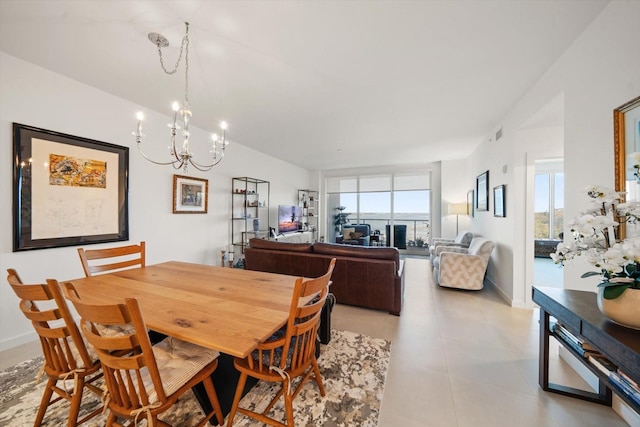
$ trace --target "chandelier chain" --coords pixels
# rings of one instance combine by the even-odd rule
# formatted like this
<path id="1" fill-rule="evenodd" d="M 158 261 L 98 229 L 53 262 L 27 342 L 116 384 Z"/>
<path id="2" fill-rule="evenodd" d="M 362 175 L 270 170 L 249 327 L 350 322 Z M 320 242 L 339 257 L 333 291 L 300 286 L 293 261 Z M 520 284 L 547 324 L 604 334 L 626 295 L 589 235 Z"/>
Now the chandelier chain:
<path id="1" fill-rule="evenodd" d="M 185 57 L 185 107 L 189 109 L 189 98 L 188 94 L 189 90 L 188 78 L 189 66 L 189 23 L 185 22 L 186 31 L 182 40 L 178 58 L 172 70 L 168 70 L 165 65 L 160 39 L 156 43 L 161 66 L 164 72 L 169 75 L 176 74 L 184 53 Z"/>

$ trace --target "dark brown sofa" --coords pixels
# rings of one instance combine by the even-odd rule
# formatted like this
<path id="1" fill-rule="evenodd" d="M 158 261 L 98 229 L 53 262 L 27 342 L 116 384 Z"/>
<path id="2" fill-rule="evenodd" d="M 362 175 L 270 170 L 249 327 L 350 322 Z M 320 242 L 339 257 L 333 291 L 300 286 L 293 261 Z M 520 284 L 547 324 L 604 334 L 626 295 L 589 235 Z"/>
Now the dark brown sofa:
<path id="1" fill-rule="evenodd" d="M 386 310 L 395 315 L 400 315 L 404 289 L 404 278 L 403 263 L 396 248 L 374 247 L 367 247 L 329 243 L 301 244 L 272 241 L 261 239 L 251 239 L 249 245 L 245 250 L 245 269 L 307 277 L 319 277 L 326 272 L 331 258 L 336 258 L 336 263 L 332 277 L 331 293 L 335 295 L 337 303 L 352 305 L 374 309 Z"/>

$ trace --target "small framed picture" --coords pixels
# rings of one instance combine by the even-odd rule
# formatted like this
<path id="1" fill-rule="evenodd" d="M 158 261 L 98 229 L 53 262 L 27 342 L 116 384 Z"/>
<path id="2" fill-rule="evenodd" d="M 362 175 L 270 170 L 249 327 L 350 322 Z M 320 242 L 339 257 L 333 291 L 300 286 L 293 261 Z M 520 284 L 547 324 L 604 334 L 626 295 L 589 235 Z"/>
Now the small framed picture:
<path id="1" fill-rule="evenodd" d="M 474 217 L 475 210 L 474 205 L 474 190 L 469 190 L 467 194 L 467 215 L 471 217 Z"/>
<path id="2" fill-rule="evenodd" d="M 208 180 L 204 179 L 178 175 L 173 175 L 173 213 L 208 213 Z"/>
<path id="3" fill-rule="evenodd" d="M 479 175 L 476 179 L 476 211 L 489 211 L 489 170 Z"/>
<path id="4" fill-rule="evenodd" d="M 506 217 L 505 198 L 506 197 L 505 190 L 505 185 L 500 185 L 493 188 L 494 204 L 494 217 Z"/>

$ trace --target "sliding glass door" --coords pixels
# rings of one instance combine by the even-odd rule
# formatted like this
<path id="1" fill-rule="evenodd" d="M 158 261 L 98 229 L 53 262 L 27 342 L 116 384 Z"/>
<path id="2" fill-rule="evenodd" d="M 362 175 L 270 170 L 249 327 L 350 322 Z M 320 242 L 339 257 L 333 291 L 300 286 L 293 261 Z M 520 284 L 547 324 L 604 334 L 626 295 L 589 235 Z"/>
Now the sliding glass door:
<path id="1" fill-rule="evenodd" d="M 429 239 L 430 185 L 430 172 L 423 173 L 375 175 L 327 178 L 326 186 L 327 198 L 329 242 L 333 242 L 342 225 L 339 219 L 341 213 L 350 213 L 346 216 L 350 224 L 370 224 L 371 232 L 380 237 L 373 240 L 374 244 L 393 246 L 403 249 L 409 246 L 420 246 Z"/>

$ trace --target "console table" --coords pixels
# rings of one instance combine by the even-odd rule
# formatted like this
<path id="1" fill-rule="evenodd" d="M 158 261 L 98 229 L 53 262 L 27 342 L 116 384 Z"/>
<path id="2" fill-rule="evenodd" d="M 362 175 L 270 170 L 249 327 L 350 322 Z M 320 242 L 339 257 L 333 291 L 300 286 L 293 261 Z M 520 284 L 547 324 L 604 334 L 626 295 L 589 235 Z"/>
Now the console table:
<path id="1" fill-rule="evenodd" d="M 640 406 L 613 385 L 607 376 L 567 345 L 563 346 L 578 358 L 599 380 L 599 393 L 593 393 L 549 382 L 549 337 L 553 335 L 549 328 L 550 316 L 554 317 L 569 331 L 594 347 L 635 381 L 640 381 L 640 331 L 622 327 L 609 320 L 599 311 L 596 301 L 596 293 L 592 292 L 543 287 L 533 287 L 533 301 L 540 306 L 539 384 L 543 390 L 610 406 L 612 402 L 612 391 L 619 395 L 631 408 L 640 414 Z M 563 345 L 563 340 L 557 340 Z"/>

